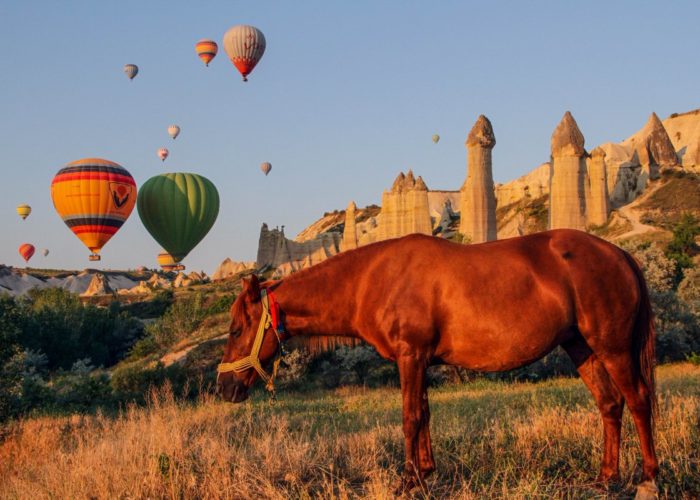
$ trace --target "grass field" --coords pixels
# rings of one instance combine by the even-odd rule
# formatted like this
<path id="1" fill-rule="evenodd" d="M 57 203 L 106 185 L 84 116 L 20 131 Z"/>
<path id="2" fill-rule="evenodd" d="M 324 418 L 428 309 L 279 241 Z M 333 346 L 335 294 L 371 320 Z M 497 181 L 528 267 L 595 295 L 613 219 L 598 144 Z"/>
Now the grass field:
<path id="1" fill-rule="evenodd" d="M 284 392 L 274 406 L 260 393 L 244 404 L 236 406 L 206 398 L 196 404 L 179 402 L 165 390 L 156 396 L 148 408 L 130 408 L 116 416 L 39 417 L 18 422 L 5 430 L 0 447 L 0 497 L 9 498 L 388 498 L 398 482 L 403 457 L 399 390 L 357 388 L 309 394 Z M 429 480 L 427 490 L 414 492 L 414 498 L 630 498 L 639 475 L 639 450 L 629 415 L 625 416 L 621 457 L 623 484 L 606 492 L 592 484 L 599 467 L 602 429 L 600 418 L 585 387 L 577 379 L 558 379 L 535 384 L 483 382 L 431 389 L 432 431 L 438 470 Z M 657 432 L 657 447 L 661 461 L 660 496 L 667 498 L 698 498 L 700 494 L 700 366 L 681 364 L 658 368 L 661 411 Z"/>

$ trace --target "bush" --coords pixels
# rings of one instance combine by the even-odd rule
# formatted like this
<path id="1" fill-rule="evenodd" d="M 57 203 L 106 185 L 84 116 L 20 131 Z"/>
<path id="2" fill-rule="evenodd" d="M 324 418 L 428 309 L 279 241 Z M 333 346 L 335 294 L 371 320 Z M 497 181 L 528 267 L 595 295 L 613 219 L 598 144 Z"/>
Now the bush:
<path id="1" fill-rule="evenodd" d="M 139 364 L 130 364 L 119 367 L 113 371 L 111 379 L 111 387 L 117 400 L 124 401 L 133 401 L 141 403 L 145 402 L 148 393 L 151 389 L 171 385 L 176 391 L 181 393 L 189 391 L 186 371 L 176 363 L 166 368 L 160 361 L 155 364 L 146 366 Z"/>
<path id="2" fill-rule="evenodd" d="M 693 266 L 692 257 L 697 251 L 697 246 L 695 243 L 695 237 L 700 235 L 700 225 L 698 219 L 690 213 L 686 213 L 681 218 L 678 224 L 676 224 L 673 230 L 673 240 L 668 244 L 667 256 L 676 263 L 676 285 L 682 278 L 683 270 Z"/>

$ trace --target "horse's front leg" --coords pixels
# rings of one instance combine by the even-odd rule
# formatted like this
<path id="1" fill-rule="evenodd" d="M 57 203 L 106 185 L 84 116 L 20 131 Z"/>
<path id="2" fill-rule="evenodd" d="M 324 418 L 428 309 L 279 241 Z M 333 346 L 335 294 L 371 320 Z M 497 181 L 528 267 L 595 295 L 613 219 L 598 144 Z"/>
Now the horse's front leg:
<path id="1" fill-rule="evenodd" d="M 427 362 L 420 356 L 415 354 L 407 354 L 399 357 L 397 361 L 400 377 L 403 402 L 403 427 L 406 459 L 402 485 L 402 489 L 410 489 L 422 483 L 425 476 L 434 470 L 429 430 L 429 416 L 427 396 L 426 375 Z"/>

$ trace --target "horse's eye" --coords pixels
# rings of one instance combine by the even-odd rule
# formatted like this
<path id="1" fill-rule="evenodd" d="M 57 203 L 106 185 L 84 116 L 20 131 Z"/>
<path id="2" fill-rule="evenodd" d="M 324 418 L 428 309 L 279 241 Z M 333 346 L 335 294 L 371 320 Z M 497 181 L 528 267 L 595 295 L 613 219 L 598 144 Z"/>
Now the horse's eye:
<path id="1" fill-rule="evenodd" d="M 233 338 L 237 338 L 240 337 L 241 333 L 241 330 L 237 330 L 237 331 L 230 332 L 230 334 Z"/>

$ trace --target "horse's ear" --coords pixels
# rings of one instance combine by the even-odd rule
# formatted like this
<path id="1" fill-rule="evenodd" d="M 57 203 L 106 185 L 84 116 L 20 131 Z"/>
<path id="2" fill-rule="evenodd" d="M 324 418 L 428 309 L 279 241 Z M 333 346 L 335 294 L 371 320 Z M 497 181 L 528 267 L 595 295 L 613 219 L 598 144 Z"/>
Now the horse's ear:
<path id="1" fill-rule="evenodd" d="M 248 296 L 252 302 L 257 302 L 260 298 L 260 283 L 258 277 L 253 273 L 248 280 L 243 280 L 243 293 L 247 293 Z"/>

